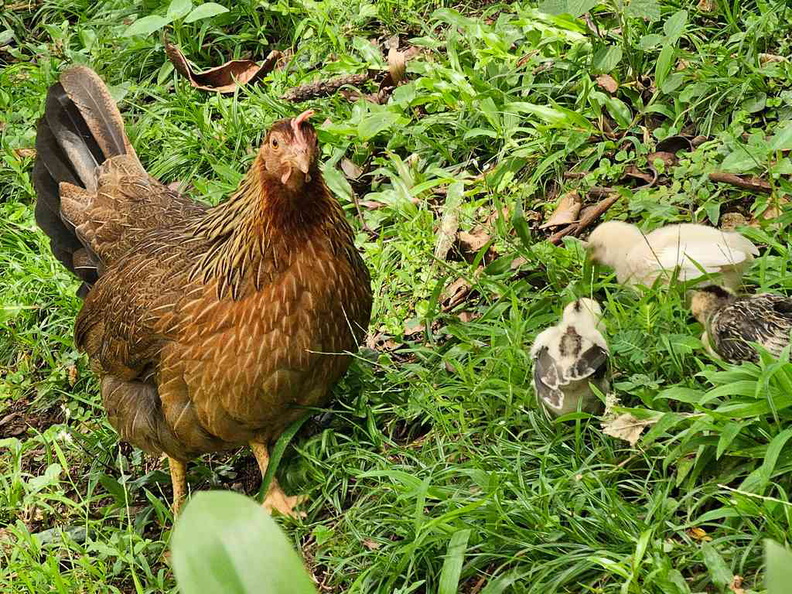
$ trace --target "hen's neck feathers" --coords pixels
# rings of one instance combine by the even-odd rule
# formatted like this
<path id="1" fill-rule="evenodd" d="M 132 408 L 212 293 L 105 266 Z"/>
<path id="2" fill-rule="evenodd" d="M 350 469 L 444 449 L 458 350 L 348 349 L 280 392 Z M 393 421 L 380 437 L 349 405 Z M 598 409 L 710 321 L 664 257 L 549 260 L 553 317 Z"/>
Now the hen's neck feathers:
<path id="1" fill-rule="evenodd" d="M 192 269 L 191 279 L 201 279 L 206 283 L 216 278 L 219 298 L 229 293 L 234 300 L 241 298 L 250 283 L 257 291 L 272 278 L 273 274 L 289 266 L 293 254 L 311 244 L 314 239 L 324 235 L 335 252 L 346 242 L 352 244 L 352 232 L 337 201 L 332 197 L 316 167 L 312 173 L 311 180 L 298 193 L 291 192 L 277 180 L 265 173 L 258 157 L 236 192 L 226 201 L 210 209 L 190 230 L 192 235 L 208 242 L 205 252 Z"/>

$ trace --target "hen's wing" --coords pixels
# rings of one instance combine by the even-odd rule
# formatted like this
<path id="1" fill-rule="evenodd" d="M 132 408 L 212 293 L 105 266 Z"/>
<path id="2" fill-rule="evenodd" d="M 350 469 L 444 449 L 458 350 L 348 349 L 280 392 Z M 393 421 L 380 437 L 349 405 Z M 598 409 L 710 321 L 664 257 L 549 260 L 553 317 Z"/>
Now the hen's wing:
<path id="1" fill-rule="evenodd" d="M 560 387 L 565 383 L 561 370 L 550 353 L 547 346 L 542 346 L 536 352 L 534 360 L 534 384 L 537 395 L 541 400 L 554 409 L 561 409 L 564 403 L 564 394 Z"/>

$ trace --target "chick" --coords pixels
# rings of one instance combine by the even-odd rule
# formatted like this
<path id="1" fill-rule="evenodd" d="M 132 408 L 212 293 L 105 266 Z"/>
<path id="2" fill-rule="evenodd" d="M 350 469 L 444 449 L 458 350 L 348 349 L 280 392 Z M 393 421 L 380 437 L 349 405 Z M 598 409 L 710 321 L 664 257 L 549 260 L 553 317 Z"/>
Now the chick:
<path id="1" fill-rule="evenodd" d="M 710 354 L 721 357 L 728 362 L 758 361 L 758 353 L 751 342 L 760 345 L 777 358 L 790 342 L 790 332 L 792 332 L 792 298 L 780 295 L 766 294 L 738 297 L 722 287 L 708 286 L 694 292 L 691 301 L 691 309 L 694 316 L 705 328 L 702 340 Z"/>
<path id="2" fill-rule="evenodd" d="M 736 232 L 726 232 L 698 224 L 680 224 L 663 227 L 645 235 L 634 225 L 618 221 L 609 221 L 600 225 L 591 233 L 588 243 L 592 261 L 614 268 L 619 282 L 625 284 L 642 284 L 651 286 L 659 276 L 664 276 L 667 283 L 674 271 L 678 268 L 678 279 L 684 281 L 715 274 L 719 275 L 722 284 L 735 290 L 739 285 L 743 272 L 758 254 L 758 250 L 752 242 Z"/>
<path id="3" fill-rule="evenodd" d="M 603 394 L 609 391 L 609 375 L 608 370 L 609 348 L 601 332 L 603 326 L 601 308 L 596 301 L 584 298 L 568 304 L 564 310 L 560 323 L 541 332 L 536 338 L 531 350 L 531 355 L 534 362 L 534 384 L 537 396 L 547 412 L 555 416 L 577 411 L 597 412 L 601 404 L 589 385 L 594 384 Z"/>

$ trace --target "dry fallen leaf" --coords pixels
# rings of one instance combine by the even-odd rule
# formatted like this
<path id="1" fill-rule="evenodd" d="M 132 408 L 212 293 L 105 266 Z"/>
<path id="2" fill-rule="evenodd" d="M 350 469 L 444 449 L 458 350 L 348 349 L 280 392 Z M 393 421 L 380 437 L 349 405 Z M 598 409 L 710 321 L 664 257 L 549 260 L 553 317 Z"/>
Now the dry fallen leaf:
<path id="1" fill-rule="evenodd" d="M 460 277 L 448 285 L 443 292 L 440 299 L 443 312 L 447 312 L 453 309 L 465 301 L 472 289 L 472 285 L 465 279 Z"/>
<path id="2" fill-rule="evenodd" d="M 381 544 L 374 541 L 370 539 L 363 539 L 362 544 L 369 550 L 376 550 L 380 548 Z"/>
<path id="3" fill-rule="evenodd" d="M 650 167 L 654 167 L 655 161 L 659 160 L 663 162 L 666 170 L 671 167 L 677 164 L 678 160 L 676 156 L 673 152 L 661 151 L 657 151 L 647 155 L 647 160 Z"/>
<path id="4" fill-rule="evenodd" d="M 781 63 L 789 61 L 786 57 L 778 55 L 765 53 L 758 54 L 759 61 L 762 66 L 772 63 Z"/>
<path id="5" fill-rule="evenodd" d="M 700 542 L 708 542 L 712 541 L 712 537 L 709 536 L 706 531 L 698 527 L 687 529 L 686 533 L 694 540 Z"/>
<path id="6" fill-rule="evenodd" d="M 641 171 L 635 165 L 631 165 L 627 167 L 624 173 L 624 176 L 627 177 L 640 180 L 646 184 L 650 186 L 654 184 L 657 180 L 657 176 L 656 172 L 653 174 Z"/>
<path id="7" fill-rule="evenodd" d="M 340 166 L 344 174 L 348 179 L 352 180 L 356 180 L 360 178 L 363 173 L 363 169 L 348 158 L 343 158 L 340 163 Z"/>
<path id="8" fill-rule="evenodd" d="M 544 224 L 540 225 L 540 229 L 570 224 L 576 221 L 580 212 L 582 205 L 582 199 L 577 191 L 570 191 L 563 195 L 551 217 Z"/>
<path id="9" fill-rule="evenodd" d="M 699 0 L 697 6 L 697 10 L 703 13 L 710 13 L 715 11 L 717 4 L 715 0 Z"/>
<path id="10" fill-rule="evenodd" d="M 618 84 L 616 80 L 611 76 L 607 74 L 602 74 L 596 78 L 597 84 L 603 89 L 607 91 L 612 94 L 616 93 L 618 89 Z"/>
<path id="11" fill-rule="evenodd" d="M 658 152 L 665 152 L 675 154 L 681 150 L 690 151 L 693 147 L 692 141 L 687 136 L 679 135 L 674 135 L 665 138 L 657 143 L 655 150 Z"/>
<path id="12" fill-rule="evenodd" d="M 469 232 L 461 231 L 457 234 L 456 247 L 465 260 L 472 263 L 484 246 L 491 242 L 491 236 L 480 226 L 473 229 Z M 488 249 L 482 260 L 486 264 L 497 258 L 498 254 L 492 245 Z"/>
<path id="13" fill-rule="evenodd" d="M 251 60 L 232 60 L 222 65 L 202 71 L 195 71 L 191 66 L 184 55 L 178 47 L 166 41 L 165 46 L 166 54 L 178 72 L 183 76 L 188 79 L 193 87 L 203 90 L 224 93 L 232 93 L 240 86 L 256 81 L 274 69 L 281 55 L 277 50 L 270 52 L 264 62 L 259 64 Z"/>
<path id="14" fill-rule="evenodd" d="M 76 383 L 78 378 L 78 369 L 74 364 L 67 366 L 68 382 L 72 388 Z"/>
<path id="15" fill-rule="evenodd" d="M 640 438 L 642 433 L 645 428 L 655 423 L 655 420 L 641 420 L 628 413 L 624 413 L 609 419 L 602 423 L 603 432 L 607 435 L 627 441 L 630 445 L 634 447 Z"/>
<path id="16" fill-rule="evenodd" d="M 31 148 L 18 148 L 13 151 L 16 156 L 21 159 L 26 158 L 36 158 L 36 150 Z"/>

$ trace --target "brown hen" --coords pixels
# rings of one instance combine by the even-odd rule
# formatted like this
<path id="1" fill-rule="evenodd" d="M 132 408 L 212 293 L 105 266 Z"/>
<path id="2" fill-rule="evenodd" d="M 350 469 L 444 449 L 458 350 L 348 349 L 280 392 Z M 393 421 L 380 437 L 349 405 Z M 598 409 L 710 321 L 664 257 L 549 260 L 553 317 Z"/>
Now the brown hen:
<path id="1" fill-rule="evenodd" d="M 59 260 L 83 281 L 80 291 L 85 300 L 76 322 L 76 345 L 87 354 L 100 379 L 103 402 L 110 421 L 123 439 L 149 452 L 168 454 L 174 490 L 174 507 L 178 509 L 186 493 L 185 462 L 201 454 L 251 445 L 263 475 L 268 463 L 268 445 L 309 408 L 326 404 L 332 385 L 342 376 L 368 325 L 372 301 L 368 271 L 354 245 L 352 230 L 324 183 L 317 162 L 317 138 L 306 114 L 273 124 L 240 188 L 224 203 L 211 208 L 176 193 L 146 173 L 125 134 L 121 116 L 100 78 L 87 67 L 72 67 L 49 89 L 44 117 L 39 122 L 33 178 L 37 193 L 36 217 Z M 274 481 L 264 505 L 290 514 L 292 505 Z"/>

